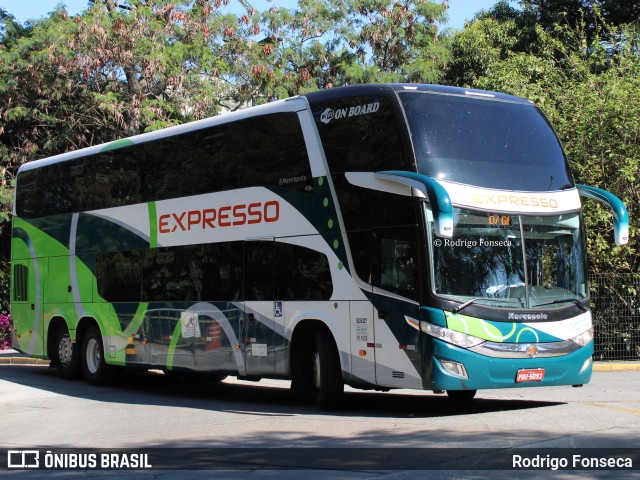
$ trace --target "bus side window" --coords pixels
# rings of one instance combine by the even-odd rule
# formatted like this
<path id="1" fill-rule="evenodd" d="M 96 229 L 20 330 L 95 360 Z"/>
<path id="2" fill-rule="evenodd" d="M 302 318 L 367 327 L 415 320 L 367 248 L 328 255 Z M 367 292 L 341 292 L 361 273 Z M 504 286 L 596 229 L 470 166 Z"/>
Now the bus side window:
<path id="1" fill-rule="evenodd" d="M 273 259 L 274 241 L 247 241 L 245 245 L 244 265 L 245 269 L 245 300 L 252 300 L 256 301 L 265 300 L 271 300 L 273 297 Z"/>
<path id="2" fill-rule="evenodd" d="M 212 244 L 198 245 L 193 247 L 191 275 L 199 290 L 199 300 L 206 301 L 239 301 L 242 297 L 242 270 L 243 254 L 241 242 L 224 242 Z"/>
<path id="3" fill-rule="evenodd" d="M 301 246 L 284 243 L 276 243 L 276 252 L 274 265 L 275 276 L 278 280 L 275 284 L 275 300 L 329 300 L 334 292 L 328 259 L 323 253 Z"/>
<path id="4" fill-rule="evenodd" d="M 100 296 L 109 302 L 139 302 L 141 298 L 142 272 L 142 250 L 133 250 L 125 252 L 110 252 L 96 255 L 97 275 L 97 285 Z"/>
<path id="5" fill-rule="evenodd" d="M 415 227 L 397 227 L 399 228 L 381 229 L 374 231 L 375 260 L 374 265 L 376 270 L 373 283 L 383 289 L 414 299 L 418 299 L 418 274 L 417 231 Z"/>
<path id="6" fill-rule="evenodd" d="M 362 230 L 358 231 L 348 232 L 348 236 L 352 257 L 356 272 L 359 278 L 365 282 L 371 284 L 372 282 L 372 234 L 371 230 Z"/>
<path id="7" fill-rule="evenodd" d="M 405 170 L 413 167 L 412 155 L 406 155 L 402 134 L 402 124 L 401 115 L 386 98 L 379 96 L 363 96 L 361 97 L 349 97 L 320 103 L 312 105 L 313 112 L 329 166 L 333 174 L 351 171 L 378 171 L 388 169 L 398 169 Z M 360 115 L 336 115 L 329 121 L 321 119 L 326 112 L 349 112 L 352 108 L 364 105 L 370 106 L 372 110 L 368 113 Z"/>
<path id="8" fill-rule="evenodd" d="M 145 251 L 143 263 L 143 301 L 191 301 L 196 300 L 197 290 L 190 273 L 190 265 L 191 253 L 189 247 L 171 247 L 149 250 Z"/>

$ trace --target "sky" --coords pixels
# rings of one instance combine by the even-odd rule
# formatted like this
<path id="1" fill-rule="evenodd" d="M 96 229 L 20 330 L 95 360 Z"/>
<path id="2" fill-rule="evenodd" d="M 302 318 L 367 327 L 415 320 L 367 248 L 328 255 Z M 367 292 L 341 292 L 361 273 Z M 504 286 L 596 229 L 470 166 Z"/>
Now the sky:
<path id="1" fill-rule="evenodd" d="M 30 19 L 36 19 L 47 16 L 49 12 L 53 11 L 56 5 L 60 3 L 66 5 L 69 15 L 74 15 L 88 6 L 87 0 L 0 0 L 0 6 L 11 14 L 21 23 Z M 449 22 L 443 27 L 455 29 L 460 29 L 464 26 L 464 22 L 471 19 L 478 11 L 487 9 L 494 5 L 499 0 L 449 0 Z M 261 10 L 266 6 L 283 6 L 290 7 L 296 4 L 295 0 L 273 0 L 269 1 L 263 0 L 250 1 L 256 9 Z M 238 0 L 230 0 L 232 4 Z"/>

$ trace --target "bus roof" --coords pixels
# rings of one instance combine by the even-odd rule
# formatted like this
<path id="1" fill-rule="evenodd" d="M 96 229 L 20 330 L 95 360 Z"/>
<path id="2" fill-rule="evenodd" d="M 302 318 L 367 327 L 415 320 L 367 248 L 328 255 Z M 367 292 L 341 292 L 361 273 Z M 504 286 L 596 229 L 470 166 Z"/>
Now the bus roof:
<path id="1" fill-rule="evenodd" d="M 223 115 L 216 116 L 130 137 L 61 154 L 25 163 L 19 169 L 18 173 L 69 160 L 133 144 L 137 144 L 239 120 L 258 114 L 303 110 L 307 106 L 306 101 L 312 103 L 344 97 L 374 95 L 393 95 L 397 92 L 406 91 L 415 91 L 447 95 L 468 96 L 532 105 L 530 101 L 515 96 L 494 92 L 439 85 L 417 84 L 365 84 L 340 87 L 318 91 L 246 109 Z"/>
<path id="2" fill-rule="evenodd" d="M 303 95 L 308 99 L 310 103 L 350 96 L 385 95 L 390 95 L 397 92 L 408 91 L 413 91 L 446 95 L 452 95 L 490 99 L 530 105 L 532 105 L 531 101 L 511 95 L 496 92 L 450 86 L 423 84 L 366 84 L 340 87 L 313 92 Z"/>

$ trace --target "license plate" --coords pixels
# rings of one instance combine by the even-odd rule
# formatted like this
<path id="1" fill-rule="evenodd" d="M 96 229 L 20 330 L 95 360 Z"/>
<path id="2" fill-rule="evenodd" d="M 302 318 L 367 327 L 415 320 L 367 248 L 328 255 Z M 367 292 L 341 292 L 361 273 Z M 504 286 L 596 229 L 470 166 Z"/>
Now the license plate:
<path id="1" fill-rule="evenodd" d="M 523 369 L 518 371 L 516 378 L 516 383 L 529 382 L 538 382 L 543 380 L 545 372 L 544 369 Z"/>

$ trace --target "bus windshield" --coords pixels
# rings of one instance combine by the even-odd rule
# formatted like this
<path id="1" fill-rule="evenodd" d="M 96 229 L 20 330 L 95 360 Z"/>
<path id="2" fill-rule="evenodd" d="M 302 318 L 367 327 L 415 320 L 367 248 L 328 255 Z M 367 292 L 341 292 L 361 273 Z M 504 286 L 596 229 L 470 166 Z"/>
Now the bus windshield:
<path id="1" fill-rule="evenodd" d="M 419 172 L 436 179 L 488 188 L 527 191 L 558 191 L 573 185 L 573 180 L 560 144 L 553 130 L 540 110 L 533 105 L 503 101 L 470 95 L 466 96 L 444 95 L 422 92 L 401 92 L 400 98 L 407 116 Z"/>
<path id="2" fill-rule="evenodd" d="M 512 309 L 561 308 L 577 302 L 581 303 L 587 299 L 587 286 L 585 261 L 586 251 L 583 222 L 580 213 L 569 213 L 549 216 L 492 214 L 454 207 L 454 236 L 450 239 L 436 237 L 430 227 L 430 242 L 432 246 L 431 265 L 435 294 L 461 302 L 472 300 L 478 305 Z M 429 224 L 433 225 L 432 213 L 426 203 L 425 210 Z"/>

